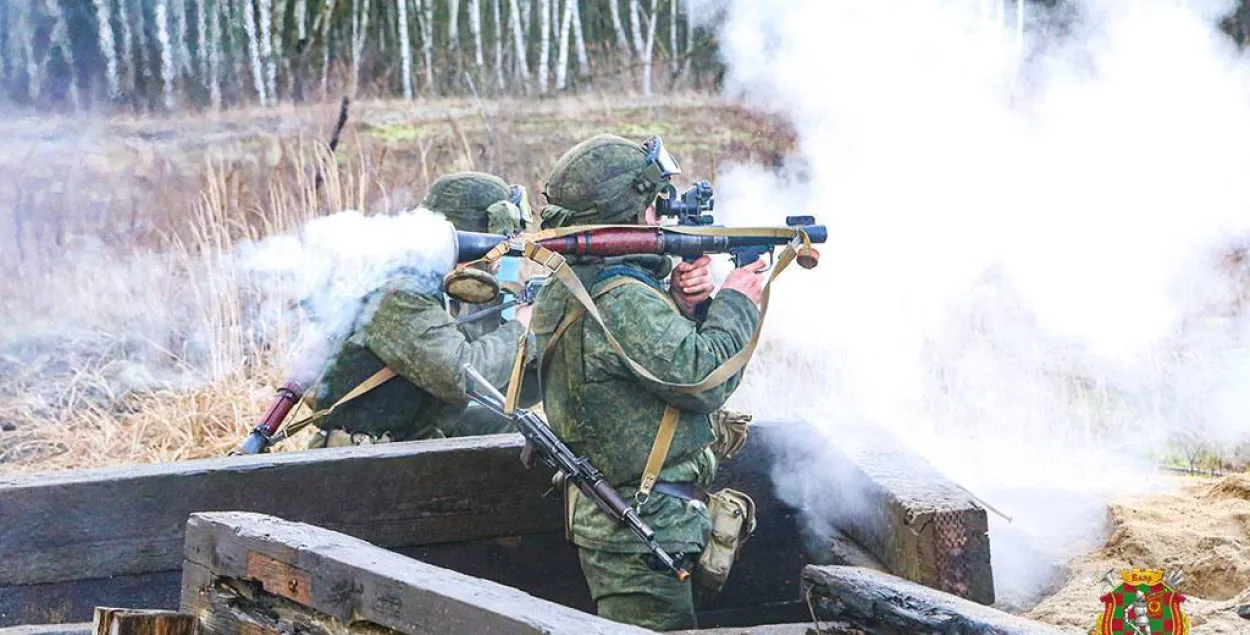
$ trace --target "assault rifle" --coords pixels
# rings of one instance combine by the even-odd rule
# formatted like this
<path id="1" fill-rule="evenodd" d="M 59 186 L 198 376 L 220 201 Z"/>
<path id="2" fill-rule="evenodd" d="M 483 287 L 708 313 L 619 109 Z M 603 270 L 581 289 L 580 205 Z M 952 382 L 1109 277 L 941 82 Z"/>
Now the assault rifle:
<path id="1" fill-rule="evenodd" d="M 255 454 L 265 451 L 270 445 L 290 436 L 303 427 L 285 430 L 279 434 L 278 429 L 307 389 L 300 381 L 289 380 L 277 389 L 277 396 L 263 415 L 258 423 L 240 445 L 229 451 L 228 455 Z M 546 280 L 547 276 L 535 276 L 528 280 L 509 301 L 456 318 L 458 324 L 473 322 L 501 312 L 515 306 L 532 303 L 538 291 Z"/>
<path id="2" fill-rule="evenodd" d="M 467 363 L 462 367 L 476 389 L 466 389 L 468 397 L 498 415 L 511 421 L 544 463 L 557 471 L 554 481 L 565 479 L 571 482 L 602 511 L 618 523 L 625 526 L 648 546 L 649 551 L 680 580 L 684 580 L 690 575 L 656 541 L 654 531 L 605 479 L 602 474 L 585 457 L 579 457 L 558 438 L 538 415 L 525 409 L 517 408 L 510 415 L 504 411 L 505 397 Z"/>

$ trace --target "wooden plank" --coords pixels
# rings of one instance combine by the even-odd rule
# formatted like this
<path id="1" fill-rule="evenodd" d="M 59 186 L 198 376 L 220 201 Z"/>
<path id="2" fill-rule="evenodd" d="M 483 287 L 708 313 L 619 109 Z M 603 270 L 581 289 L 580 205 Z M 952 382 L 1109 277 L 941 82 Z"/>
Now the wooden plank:
<path id="1" fill-rule="evenodd" d="M 94 609 L 93 635 L 196 635 L 197 619 L 193 616 L 172 611 L 109 607 L 101 607 Z"/>
<path id="2" fill-rule="evenodd" d="M 790 482 L 792 502 L 804 505 L 809 518 L 817 520 L 808 530 L 809 535 L 826 542 L 809 551 L 838 551 L 833 537 L 819 535 L 833 528 L 863 548 L 889 573 L 987 605 L 994 602 L 987 512 L 966 493 L 921 458 L 907 451 L 901 442 L 880 427 L 869 424 L 841 425 L 828 435 L 800 422 L 779 428 L 766 438 L 775 453 L 774 464 L 791 473 L 805 473 L 808 480 L 821 480 L 821 484 L 806 483 L 796 495 Z M 855 563 L 875 566 L 872 561 Z"/>
<path id="3" fill-rule="evenodd" d="M 88 621 L 92 619 L 94 606 L 121 605 L 139 608 L 176 609 L 178 604 L 180 572 L 174 571 L 35 585 L 0 587 L 0 627 L 37 624 L 52 624 Z"/>
<path id="4" fill-rule="evenodd" d="M 814 630 L 811 622 L 806 623 L 776 624 L 742 627 L 715 628 L 673 631 L 671 635 L 822 635 Z"/>
<path id="5" fill-rule="evenodd" d="M 93 635 L 93 625 L 89 622 L 77 622 L 75 623 L 53 624 L 25 625 L 0 628 L 0 635 Z"/>
<path id="6" fill-rule="evenodd" d="M 1062 635 L 1065 631 L 1043 623 L 1016 616 L 882 572 L 854 567 L 810 565 L 803 570 L 803 593 L 810 598 L 816 620 L 831 621 L 879 635 L 914 635 L 918 633 L 993 633 L 997 635 Z"/>
<path id="7" fill-rule="evenodd" d="M 519 462 L 520 435 L 503 435 L 210 459 L 0 478 L 0 518 L 22 520 L 6 524 L 0 544 L 0 587 L 93 579 L 174 570 L 180 568 L 183 525 L 191 512 L 226 510 L 259 511 L 340 531 L 385 547 L 406 546 L 560 530 L 559 500 L 540 497 L 549 487 L 550 474 L 544 469 L 525 470 Z"/>
<path id="8" fill-rule="evenodd" d="M 249 583 L 269 597 L 307 607 L 345 626 L 360 622 L 406 634 L 444 633 L 590 635 L 613 633 L 642 635 L 653 631 L 623 625 L 537 598 L 513 588 L 401 556 L 342 533 L 255 513 L 217 512 L 191 515 L 187 525 L 181 611 L 198 617 L 209 635 L 231 635 L 241 631 L 215 619 L 213 597 L 230 581 Z M 248 563 L 257 562 L 256 556 L 265 558 L 263 571 Z M 293 590 L 293 583 L 307 586 L 303 591 Z"/>

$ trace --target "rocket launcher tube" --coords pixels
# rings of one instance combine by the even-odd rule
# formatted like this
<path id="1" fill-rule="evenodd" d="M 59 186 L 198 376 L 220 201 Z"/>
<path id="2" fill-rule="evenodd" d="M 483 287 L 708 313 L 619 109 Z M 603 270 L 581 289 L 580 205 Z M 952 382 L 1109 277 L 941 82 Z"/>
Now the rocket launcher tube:
<path id="1" fill-rule="evenodd" d="M 654 226 L 609 226 L 535 240 L 536 244 L 566 256 L 583 255 L 606 257 L 636 254 L 654 254 L 696 257 L 707 254 L 730 254 L 738 268 L 751 263 L 765 253 L 792 241 L 794 231 L 804 231 L 812 243 L 824 243 L 827 239 L 827 228 L 823 225 L 810 224 L 788 227 L 781 232 L 776 228 L 700 228 L 699 233 Z M 458 262 L 469 262 L 482 258 L 493 248 L 510 239 L 505 235 L 457 231 Z M 807 260 L 801 254 L 797 262 L 806 268 L 814 267 L 818 255 L 813 251 Z M 713 235 L 710 230 L 723 230 L 723 235 Z"/>

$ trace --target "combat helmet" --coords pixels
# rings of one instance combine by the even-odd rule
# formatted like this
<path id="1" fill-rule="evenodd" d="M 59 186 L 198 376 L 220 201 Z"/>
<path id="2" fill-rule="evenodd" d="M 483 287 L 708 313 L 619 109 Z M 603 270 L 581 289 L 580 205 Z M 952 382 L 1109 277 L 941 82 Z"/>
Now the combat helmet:
<path id="1" fill-rule="evenodd" d="M 542 228 L 590 224 L 638 224 L 643 222 L 645 211 L 671 177 L 680 173 L 678 161 L 664 149 L 661 138 L 655 135 L 640 144 L 612 134 L 599 134 L 581 142 L 569 150 L 559 159 L 544 189 L 547 204 L 542 211 Z"/>
<path id="2" fill-rule="evenodd" d="M 485 232 L 501 234 L 512 234 L 524 228 L 531 220 L 529 204 L 523 187 L 519 185 L 510 185 L 498 176 L 480 172 L 466 171 L 440 177 L 431 186 L 421 202 L 421 206 L 443 215 L 460 231 Z"/>

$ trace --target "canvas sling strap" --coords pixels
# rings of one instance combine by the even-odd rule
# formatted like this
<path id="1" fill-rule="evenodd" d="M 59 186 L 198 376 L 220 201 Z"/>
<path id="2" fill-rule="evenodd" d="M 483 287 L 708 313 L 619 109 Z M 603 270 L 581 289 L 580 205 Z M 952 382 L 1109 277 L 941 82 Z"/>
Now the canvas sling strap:
<path id="1" fill-rule="evenodd" d="M 477 262 L 492 264 L 519 246 L 524 257 L 545 267 L 565 286 L 581 305 L 578 310 L 569 313 L 557 328 L 543 353 L 539 371 L 540 378 L 556 341 L 575 320 L 588 312 L 601 328 L 610 346 L 635 374 L 657 384 L 688 394 L 698 394 L 722 384 L 744 367 L 754 353 L 768 309 L 772 283 L 798 255 L 800 246 L 810 249 L 810 239 L 804 231 L 792 228 L 717 228 L 663 227 L 667 231 L 698 235 L 729 236 L 754 236 L 769 235 L 791 238 L 777 259 L 762 289 L 759 319 L 746 346 L 697 383 L 678 383 L 661 380 L 627 354 L 614 337 L 593 301 L 608 291 L 607 285 L 592 297 L 562 255 L 538 244 L 542 240 L 607 228 L 626 228 L 637 229 L 637 225 L 595 225 L 564 228 L 542 231 L 525 238 L 516 238 L 501 242 L 480 259 L 460 266 L 469 266 Z M 671 444 L 679 417 L 679 410 L 667 404 L 635 498 L 639 506 L 649 498 Z M 517 391 L 520 378 L 514 367 L 514 382 L 509 392 Z M 628 284 L 633 278 L 622 278 L 620 284 Z"/>
<path id="2" fill-rule="evenodd" d="M 370 391 L 396 376 L 395 371 L 384 365 L 383 368 L 366 379 L 342 397 L 329 407 L 315 412 L 288 425 L 271 439 L 271 444 L 294 435 L 308 425 L 328 415 L 338 407 Z"/>

